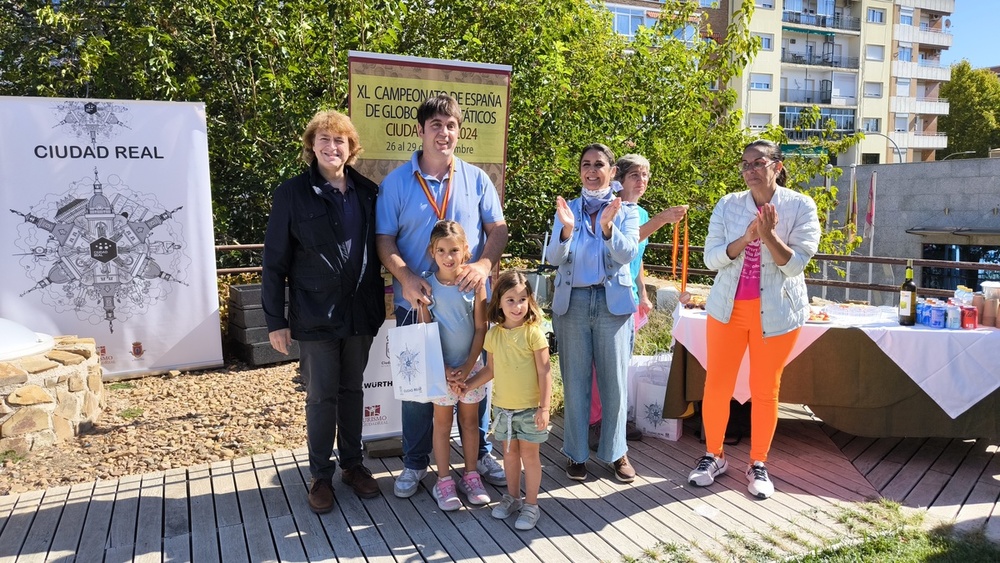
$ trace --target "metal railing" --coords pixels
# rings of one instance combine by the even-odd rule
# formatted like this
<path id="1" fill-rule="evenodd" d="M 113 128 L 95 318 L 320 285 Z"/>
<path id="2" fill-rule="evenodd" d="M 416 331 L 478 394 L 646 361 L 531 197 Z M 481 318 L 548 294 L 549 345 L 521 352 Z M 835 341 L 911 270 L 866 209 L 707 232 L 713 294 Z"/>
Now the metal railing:
<path id="1" fill-rule="evenodd" d="M 788 11 L 784 11 L 782 15 L 782 21 L 788 23 L 835 29 L 840 29 L 852 31 L 861 31 L 861 19 L 856 17 L 807 14 L 800 12 Z"/>
<path id="2" fill-rule="evenodd" d="M 819 54 L 814 54 L 787 52 L 782 54 L 781 58 L 781 62 L 839 68 L 858 69 L 860 66 L 858 57 L 849 57 Z"/>
<path id="3" fill-rule="evenodd" d="M 787 103 L 815 103 L 830 104 L 832 97 L 832 91 L 812 90 L 800 89 L 782 88 L 780 91 L 780 102 Z"/>

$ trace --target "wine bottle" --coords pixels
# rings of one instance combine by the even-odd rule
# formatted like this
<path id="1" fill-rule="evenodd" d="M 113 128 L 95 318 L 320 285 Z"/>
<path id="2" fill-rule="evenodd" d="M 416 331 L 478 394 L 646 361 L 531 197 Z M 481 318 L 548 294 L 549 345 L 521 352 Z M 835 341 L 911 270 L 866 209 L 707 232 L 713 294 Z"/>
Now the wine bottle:
<path id="1" fill-rule="evenodd" d="M 899 305 L 898 320 L 900 325 L 907 326 L 912 326 L 916 324 L 916 307 L 917 299 L 916 286 L 913 280 L 912 260 L 908 260 L 905 272 L 905 280 L 901 286 L 899 300 Z"/>

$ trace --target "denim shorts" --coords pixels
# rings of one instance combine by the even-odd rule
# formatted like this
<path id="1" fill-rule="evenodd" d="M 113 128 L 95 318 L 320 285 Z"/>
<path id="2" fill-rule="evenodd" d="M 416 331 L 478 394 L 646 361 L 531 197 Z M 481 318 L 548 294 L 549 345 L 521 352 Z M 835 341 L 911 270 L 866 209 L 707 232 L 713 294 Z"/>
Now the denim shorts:
<path id="1" fill-rule="evenodd" d="M 543 443 L 548 439 L 549 429 L 538 431 L 534 419 L 537 408 L 530 408 L 518 410 L 507 410 L 493 405 L 491 426 L 495 438 L 502 441 L 513 439 L 534 443 Z"/>

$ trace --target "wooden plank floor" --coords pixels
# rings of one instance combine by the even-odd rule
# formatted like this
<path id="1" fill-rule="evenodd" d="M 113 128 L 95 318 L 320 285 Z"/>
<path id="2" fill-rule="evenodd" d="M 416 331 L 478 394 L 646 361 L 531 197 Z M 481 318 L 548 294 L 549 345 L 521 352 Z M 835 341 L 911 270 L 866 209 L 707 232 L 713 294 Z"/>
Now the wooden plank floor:
<path id="1" fill-rule="evenodd" d="M 611 469 L 591 459 L 589 480 L 575 483 L 565 476 L 561 420 L 555 420 L 551 439 L 542 446 L 543 477 L 540 504 L 543 515 L 534 531 L 515 531 L 512 520 L 494 520 L 490 507 L 466 507 L 450 514 L 439 511 L 429 492 L 435 477 L 428 474 L 417 494 L 406 500 L 392 496 L 392 480 L 403 469 L 400 458 L 369 459 L 366 463 L 379 480 L 383 496 L 362 501 L 336 479 L 336 510 L 318 517 L 307 505 L 308 464 L 304 449 L 106 481 L 0 497 L 0 563 L 11 561 L 386 561 L 622 561 L 625 556 L 637 557 L 660 543 L 675 544 L 696 562 L 724 556 L 735 537 L 770 549 L 763 557 L 777 559 L 803 551 L 802 545 L 840 537 L 844 531 L 837 519 L 838 507 L 885 496 L 965 529 L 984 529 L 989 537 L 1000 542 L 1000 456 L 996 445 L 977 441 L 933 439 L 870 439 L 844 434 L 811 419 L 805 410 L 785 404 L 768 464 L 778 492 L 764 503 L 748 496 L 743 471 L 748 461 L 748 441 L 726 449 L 731 469 L 709 488 L 690 487 L 685 476 L 704 449 L 688 427 L 678 443 L 648 439 L 630 445 L 629 456 L 639 475 L 630 486 L 613 481 Z M 451 468 L 462 468 L 458 443 L 451 452 Z M 488 486 L 494 501 L 505 491 Z"/>

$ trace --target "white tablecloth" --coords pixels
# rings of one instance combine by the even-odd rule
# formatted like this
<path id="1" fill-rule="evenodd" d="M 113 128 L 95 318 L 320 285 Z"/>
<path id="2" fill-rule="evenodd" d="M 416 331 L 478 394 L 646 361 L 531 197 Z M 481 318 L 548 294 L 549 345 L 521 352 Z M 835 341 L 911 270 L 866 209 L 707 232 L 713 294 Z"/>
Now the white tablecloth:
<path id="1" fill-rule="evenodd" d="M 904 327 L 894 323 L 881 323 L 857 327 L 872 339 L 880 349 L 953 419 L 1000 387 L 1000 330 L 993 328 L 982 328 L 975 330 L 947 329 L 932 329 L 924 326 Z M 700 310 L 690 310 L 679 307 L 674 312 L 673 338 L 689 351 L 703 367 L 707 365 L 707 350 L 705 338 L 707 313 Z M 838 330 L 846 327 L 832 324 L 805 324 L 788 361 L 792 361 L 827 330 Z M 742 403 L 749 399 L 749 359 L 745 353 L 733 397 Z"/>

